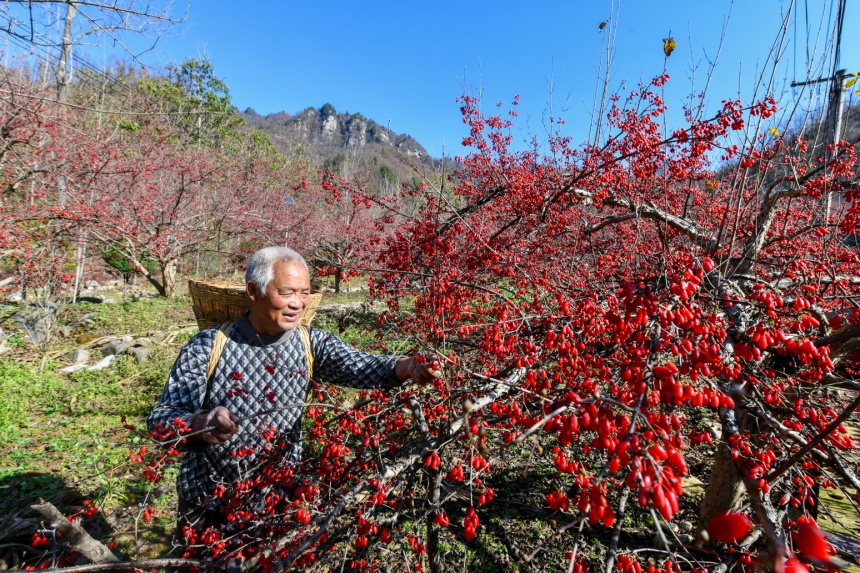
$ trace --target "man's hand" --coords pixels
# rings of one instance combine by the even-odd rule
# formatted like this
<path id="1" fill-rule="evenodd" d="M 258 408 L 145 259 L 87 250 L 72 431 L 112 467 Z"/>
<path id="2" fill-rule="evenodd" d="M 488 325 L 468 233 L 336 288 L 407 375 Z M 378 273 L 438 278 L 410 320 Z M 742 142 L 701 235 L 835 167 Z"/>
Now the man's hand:
<path id="1" fill-rule="evenodd" d="M 425 384 L 441 378 L 441 364 L 438 357 L 433 352 L 427 351 L 423 351 L 412 357 L 405 357 L 398 359 L 395 368 L 395 374 L 402 382 L 410 379 L 419 384 Z"/>
<path id="2" fill-rule="evenodd" d="M 197 415 L 192 422 L 191 428 L 194 433 L 209 427 L 214 427 L 215 429 L 192 437 L 189 439 L 202 441 L 211 444 L 221 444 L 227 441 L 236 431 L 238 427 L 235 423 L 237 419 L 228 409 L 222 406 L 219 406 L 208 412 Z"/>

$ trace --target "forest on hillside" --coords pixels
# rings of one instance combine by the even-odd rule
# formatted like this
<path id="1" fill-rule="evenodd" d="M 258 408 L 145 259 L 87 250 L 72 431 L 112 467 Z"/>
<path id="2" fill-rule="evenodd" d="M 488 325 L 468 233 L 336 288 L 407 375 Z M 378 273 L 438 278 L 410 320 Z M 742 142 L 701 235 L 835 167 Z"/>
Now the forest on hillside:
<path id="1" fill-rule="evenodd" d="M 455 164 L 411 162 L 392 136 L 376 148 L 398 156 L 398 169 L 341 138 L 324 157 L 311 154 L 310 132 L 352 137 L 336 111 L 312 108 L 316 126 L 288 146 L 276 139 L 299 127 L 285 116 L 277 133 L 232 105 L 229 89 L 207 60 L 189 59 L 156 75 L 133 65 L 107 70 L 79 70 L 69 79 L 65 35 L 54 44 L 56 59 L 22 60 L 0 69 L 0 287 L 18 296 L 6 314 L 31 306 L 52 315 L 62 302 L 81 327 L 80 287 L 105 273 L 147 280 L 167 316 L 184 316 L 172 305 L 184 277 L 233 277 L 260 246 L 287 244 L 306 255 L 316 276 L 368 285 L 353 331 L 343 319 L 324 323 L 365 348 L 403 355 L 429 350 L 441 364 L 443 377 L 430 385 L 355 391 L 314 381 L 304 401 L 304 456 L 299 464 L 284 462 L 282 436 L 269 433 L 266 418 L 284 407 L 274 395 L 243 420 L 270 441 L 253 476 L 218 488 L 228 524 L 220 528 L 185 528 L 176 548 L 144 560 L 139 527 L 172 510 L 166 507 L 187 428 L 178 422 L 150 434 L 140 428 L 157 383 L 184 340 L 176 331 L 161 348 L 163 365 L 156 374 L 139 371 L 128 352 L 104 378 L 135 400 L 122 406 L 123 472 L 138 480 L 132 495 L 101 486 L 99 500 L 41 522 L 28 543 L 10 542 L 3 561 L 22 568 L 51 569 L 91 560 L 94 570 L 192 567 L 205 570 L 439 571 L 472 567 L 484 570 L 661 573 L 771 570 L 784 573 L 842 569 L 859 562 L 852 528 L 834 526 L 860 515 L 856 417 L 860 402 L 860 184 L 857 155 L 860 138 L 857 74 L 837 73 L 836 60 L 823 55 L 835 96 L 828 109 L 785 102 L 774 93 L 772 69 L 761 70 L 759 89 L 748 101 L 726 96 L 714 111 L 696 94 L 680 123 L 669 125 L 664 89 L 673 79 L 664 71 L 596 98 L 591 137 L 579 143 L 566 134 L 564 117 L 551 116 L 543 138 L 517 141 L 519 99 L 487 109 L 473 93 L 459 96 L 467 136 Z M 55 362 L 73 350 L 71 342 L 47 336 L 40 343 L 19 336 L 13 360 L 0 358 L 4 394 L 38 402 L 27 386 L 99 388 L 99 374 L 63 373 Z M 58 21 L 73 30 L 76 14 L 103 24 L 108 16 L 171 20 L 125 2 L 58 2 Z M 108 512 L 108 500 L 133 517 L 85 535 L 87 526 Z M 273 372 L 233 372 L 239 394 Z M 121 341 L 123 315 L 100 309 L 100 318 Z M 76 415 L 71 398 L 67 410 L 46 406 L 32 417 Z M 773 46 L 785 41 L 796 5 L 792 3 Z M 138 307 L 126 306 L 129 323 L 152 325 Z M 23 405 L 7 428 L 31 428 Z M 668 60 L 676 43 L 668 37 L 662 45 Z M 255 454 L 236 443 L 236 459 Z"/>

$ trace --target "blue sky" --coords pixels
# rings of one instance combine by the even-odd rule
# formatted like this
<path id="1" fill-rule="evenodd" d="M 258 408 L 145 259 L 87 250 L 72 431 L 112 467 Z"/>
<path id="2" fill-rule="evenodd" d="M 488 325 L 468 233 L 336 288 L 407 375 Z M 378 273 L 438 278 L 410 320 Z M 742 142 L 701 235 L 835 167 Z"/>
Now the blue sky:
<path id="1" fill-rule="evenodd" d="M 308 2 L 274 0 L 240 3 L 233 0 L 191 0 L 186 24 L 158 42 L 157 50 L 145 60 L 155 65 L 206 55 L 229 85 L 235 103 L 241 110 L 250 107 L 263 114 L 280 111 L 294 113 L 329 102 L 339 111 L 359 112 L 396 132 L 412 135 L 435 156 L 462 154 L 460 142 L 465 132 L 455 99 L 464 91 L 482 92 L 485 105 L 521 97 L 520 114 L 530 133 L 542 133 L 542 116 L 552 102 L 557 112 L 564 109 L 568 132 L 578 141 L 586 137 L 602 43 L 610 28 L 598 31 L 599 23 L 607 19 L 620 0 L 454 2 L 449 0 L 364 2 L 350 1 Z M 729 26 L 708 100 L 715 106 L 724 98 L 747 97 L 755 72 L 763 65 L 784 12 L 791 6 L 790 0 L 666 0 L 658 1 L 626 0 L 617 12 L 617 48 L 610 85 L 646 81 L 663 71 L 662 39 L 671 32 L 678 46 L 666 64 L 672 78 L 666 90 L 671 122 L 678 121 L 684 100 L 691 92 L 691 77 L 695 76 L 696 89 L 702 89 L 707 60 L 716 57 L 724 22 Z M 787 103 L 798 93 L 787 86 L 793 78 L 806 79 L 806 48 L 822 53 L 836 10 L 835 1 L 807 0 L 798 3 L 800 16 L 792 25 L 775 94 Z M 841 67 L 860 72 L 860 2 L 848 2 L 844 24 Z M 809 12 L 809 35 L 803 13 Z M 824 27 L 815 43 L 823 14 Z"/>

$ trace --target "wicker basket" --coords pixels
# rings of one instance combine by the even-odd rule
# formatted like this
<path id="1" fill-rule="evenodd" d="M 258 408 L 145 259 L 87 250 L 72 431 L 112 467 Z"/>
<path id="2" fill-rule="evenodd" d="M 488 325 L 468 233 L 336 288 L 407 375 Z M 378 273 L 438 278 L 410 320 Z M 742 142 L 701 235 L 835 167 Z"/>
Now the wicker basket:
<path id="1" fill-rule="evenodd" d="M 243 284 L 211 280 L 201 280 L 189 279 L 189 292 L 192 298 L 193 310 L 198 326 L 201 331 L 241 317 L 248 311 L 250 300 Z M 304 325 L 310 325 L 314 315 L 322 299 L 322 293 L 312 293 L 300 322 Z"/>

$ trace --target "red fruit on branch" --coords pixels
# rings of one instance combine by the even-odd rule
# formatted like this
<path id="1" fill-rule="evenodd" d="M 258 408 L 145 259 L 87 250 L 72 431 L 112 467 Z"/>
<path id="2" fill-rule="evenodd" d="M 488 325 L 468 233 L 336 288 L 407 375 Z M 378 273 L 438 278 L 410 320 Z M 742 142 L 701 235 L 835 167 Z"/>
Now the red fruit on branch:
<path id="1" fill-rule="evenodd" d="M 707 531 L 711 539 L 724 543 L 735 543 L 747 537 L 751 531 L 752 527 L 752 521 L 744 514 L 733 512 L 724 512 L 711 519 L 707 526 Z"/>
<path id="2" fill-rule="evenodd" d="M 450 522 L 448 517 L 444 511 L 440 511 L 434 520 L 434 522 L 441 527 L 448 527 Z"/>
<path id="3" fill-rule="evenodd" d="M 809 573 L 809 568 L 798 560 L 796 557 L 792 556 L 784 562 L 782 570 L 783 573 Z"/>
<path id="4" fill-rule="evenodd" d="M 798 525 L 791 537 L 793 543 L 796 550 L 800 552 L 804 559 L 813 559 L 824 563 L 828 562 L 832 553 L 832 549 L 829 543 L 827 542 L 823 533 L 816 524 L 810 521 L 804 521 Z"/>

